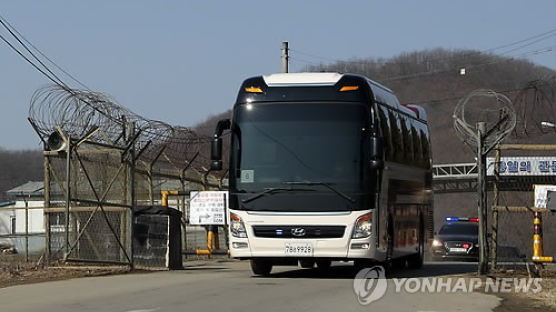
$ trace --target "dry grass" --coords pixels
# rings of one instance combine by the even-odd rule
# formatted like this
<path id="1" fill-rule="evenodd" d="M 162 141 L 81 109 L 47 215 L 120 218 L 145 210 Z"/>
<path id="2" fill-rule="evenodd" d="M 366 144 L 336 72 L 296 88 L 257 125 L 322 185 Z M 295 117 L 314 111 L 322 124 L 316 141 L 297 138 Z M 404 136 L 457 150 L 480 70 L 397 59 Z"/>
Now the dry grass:
<path id="1" fill-rule="evenodd" d="M 507 305 L 519 304 L 523 304 L 523 300 L 527 302 L 527 306 L 538 308 L 541 311 L 556 311 L 556 271 L 554 270 L 546 269 L 540 272 L 541 279 L 540 283 L 542 290 L 536 293 L 530 291 L 525 293 L 523 292 L 513 292 L 509 294 L 501 294 L 504 299 L 509 301 Z M 527 270 L 498 270 L 490 274 L 489 277 L 494 278 L 520 278 L 529 276 Z"/>
<path id="2" fill-rule="evenodd" d="M 42 282 L 92 276 L 99 276 L 124 273 L 129 272 L 128 267 L 122 266 L 67 266 L 57 262 L 51 263 L 49 267 L 45 267 L 44 264 L 39 257 L 32 257 L 28 263 L 23 255 L 14 255 L 0 254 L 0 288 L 23 284 L 35 283 Z"/>

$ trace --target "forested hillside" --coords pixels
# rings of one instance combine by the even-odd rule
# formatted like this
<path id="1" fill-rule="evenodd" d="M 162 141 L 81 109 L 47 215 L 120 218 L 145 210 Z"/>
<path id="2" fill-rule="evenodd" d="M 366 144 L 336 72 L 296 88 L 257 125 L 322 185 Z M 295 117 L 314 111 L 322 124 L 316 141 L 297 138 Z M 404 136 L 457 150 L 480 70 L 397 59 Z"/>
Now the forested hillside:
<path id="1" fill-rule="evenodd" d="M 402 54 L 388 59 L 378 59 L 374 58 L 358 59 L 307 67 L 306 71 L 315 72 L 327 71 L 362 74 L 394 90 L 401 103 L 421 105 L 426 109 L 431 130 L 433 155 L 435 163 L 473 162 L 474 157 L 470 149 L 457 138 L 452 127 L 454 109 L 459 99 L 475 89 L 491 89 L 505 94 L 513 101 L 518 112 L 518 126 L 507 142 L 549 142 L 554 139 L 554 135 L 545 135 L 539 131 L 534 131 L 539 119 L 551 121 L 556 120 L 556 109 L 535 104 L 535 100 L 529 98 L 534 95 L 532 88 L 525 90 L 532 83 L 538 82 L 545 96 L 544 101 L 554 103 L 556 92 L 555 72 L 545 67 L 537 66 L 525 60 L 514 59 L 473 51 L 464 50 L 452 51 L 441 49 L 435 49 Z M 230 110 L 219 115 L 210 117 L 195 127 L 207 136 L 211 134 L 217 121 L 230 115 Z M 528 130 L 524 131 L 524 123 L 528 124 Z M 465 67 L 465 76 L 460 73 Z M 530 97 L 524 102 L 524 95 Z"/>
<path id="2" fill-rule="evenodd" d="M 435 163 L 473 162 L 474 157 L 470 150 L 456 137 L 452 127 L 454 107 L 463 96 L 476 89 L 490 89 L 507 95 L 513 102 L 518 114 L 518 126 L 507 142 L 542 142 L 550 140 L 550 136 L 541 135 L 541 131 L 534 131 L 540 119 L 555 121 L 556 112 L 535 104 L 531 98 L 527 103 L 522 101 L 523 95 L 534 96 L 532 90 L 524 91 L 530 83 L 543 81 L 551 84 L 540 84 L 548 100 L 554 103 L 555 93 L 555 72 L 547 68 L 534 65 L 528 61 L 512 59 L 473 51 L 451 51 L 436 49 L 403 54 L 390 59 L 370 59 L 346 61 L 307 68 L 311 71 L 336 71 L 362 74 L 387 86 L 396 93 L 401 103 L 422 105 L 427 111 L 432 138 L 432 146 Z M 523 125 L 527 121 L 529 131 L 524 131 Z M 461 69 L 465 69 L 465 75 L 461 74 Z"/>
<path id="3" fill-rule="evenodd" d="M 35 150 L 9 151 L 0 148 L 0 200 L 5 199 L 5 191 L 13 188 L 31 180 L 35 181 L 43 179 L 43 163 L 42 152 Z"/>

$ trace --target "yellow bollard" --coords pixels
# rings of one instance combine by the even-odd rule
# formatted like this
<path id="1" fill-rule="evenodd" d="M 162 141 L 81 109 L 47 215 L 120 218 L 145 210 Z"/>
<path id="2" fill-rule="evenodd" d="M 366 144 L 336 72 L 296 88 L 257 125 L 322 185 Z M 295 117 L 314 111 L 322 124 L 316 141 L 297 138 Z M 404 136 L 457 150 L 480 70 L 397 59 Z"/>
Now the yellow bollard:
<path id="1" fill-rule="evenodd" d="M 167 207 L 168 205 L 168 199 L 169 195 L 177 196 L 181 194 L 180 193 L 179 191 L 174 191 L 162 190 L 161 193 L 161 205 Z"/>
<path id="2" fill-rule="evenodd" d="M 547 257 L 543 256 L 542 233 L 542 218 L 540 212 L 534 212 L 534 225 L 533 248 L 533 255 L 532 260 L 535 262 L 552 262 L 554 257 Z"/>
<path id="3" fill-rule="evenodd" d="M 212 230 L 210 228 L 207 232 L 207 249 L 203 250 L 201 249 L 197 249 L 196 252 L 197 255 L 210 255 L 212 254 L 213 246 L 214 234 Z"/>

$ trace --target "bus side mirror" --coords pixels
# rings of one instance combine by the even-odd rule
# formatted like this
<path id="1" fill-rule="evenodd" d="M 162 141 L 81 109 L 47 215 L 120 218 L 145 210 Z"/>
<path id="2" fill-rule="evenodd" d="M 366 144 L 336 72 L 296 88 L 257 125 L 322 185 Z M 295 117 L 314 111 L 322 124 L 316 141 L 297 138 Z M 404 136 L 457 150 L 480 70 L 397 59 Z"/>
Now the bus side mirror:
<path id="1" fill-rule="evenodd" d="M 222 170 L 222 140 L 221 136 L 224 130 L 227 130 L 231 128 L 231 123 L 230 119 L 224 119 L 219 121 L 216 127 L 212 142 L 211 143 L 211 160 L 210 167 L 211 171 L 217 171 Z"/>
<path id="2" fill-rule="evenodd" d="M 219 138 L 214 138 L 211 143 L 211 160 L 210 169 L 213 171 L 217 171 L 222 170 L 222 138 L 218 137 Z"/>
<path id="3" fill-rule="evenodd" d="M 369 139 L 371 140 L 370 144 L 371 152 L 370 170 L 379 170 L 384 168 L 383 153 L 383 139 L 377 136 L 373 136 Z"/>

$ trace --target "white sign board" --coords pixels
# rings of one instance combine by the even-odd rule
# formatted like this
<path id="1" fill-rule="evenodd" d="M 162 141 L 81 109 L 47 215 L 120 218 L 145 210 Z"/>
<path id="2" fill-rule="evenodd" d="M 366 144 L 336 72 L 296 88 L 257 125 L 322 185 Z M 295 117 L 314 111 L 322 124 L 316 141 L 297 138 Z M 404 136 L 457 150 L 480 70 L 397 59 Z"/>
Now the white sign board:
<path id="1" fill-rule="evenodd" d="M 190 194 L 190 209 L 189 222 L 193 225 L 225 225 L 225 220 L 228 198 L 228 191 L 204 191 L 198 192 L 193 190 Z"/>
<path id="2" fill-rule="evenodd" d="M 556 175 L 556 157 L 537 156 L 529 157 L 501 157 L 499 171 L 500 176 L 549 176 Z M 495 158 L 491 157 L 487 157 L 487 176 L 494 176 Z"/>
<path id="3" fill-rule="evenodd" d="M 534 185 L 535 200 L 535 204 L 534 207 L 541 208 L 547 208 L 548 192 L 551 191 L 553 192 L 556 191 L 556 185 Z"/>

